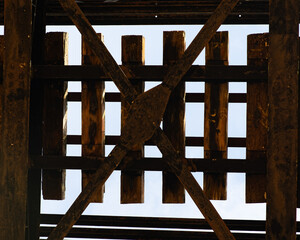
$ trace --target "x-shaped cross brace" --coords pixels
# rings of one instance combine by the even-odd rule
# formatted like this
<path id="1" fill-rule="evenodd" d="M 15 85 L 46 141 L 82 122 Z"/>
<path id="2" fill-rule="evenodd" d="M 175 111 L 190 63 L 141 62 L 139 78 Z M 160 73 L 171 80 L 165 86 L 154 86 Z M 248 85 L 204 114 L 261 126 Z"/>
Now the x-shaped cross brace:
<path id="1" fill-rule="evenodd" d="M 223 0 L 195 38 L 180 59 L 175 64 L 170 67 L 161 84 L 139 95 L 136 92 L 128 79 L 99 38 L 89 22 L 74 0 L 59 0 L 62 6 L 81 33 L 90 47 L 101 60 L 102 67 L 104 71 L 114 82 L 127 102 L 131 105 L 127 119 L 120 139 L 120 143 L 116 145 L 109 155 L 104 161 L 96 172 L 93 178 L 84 189 L 58 224 L 48 237 L 48 240 L 62 240 L 67 234 L 89 204 L 91 198 L 98 187 L 103 185 L 107 179 L 119 164 L 128 151 L 132 149 L 134 145 L 141 144 L 152 137 L 152 138 L 164 156 L 170 168 L 176 175 L 190 195 L 201 212 L 216 234 L 219 239 L 235 239 L 211 203 L 204 194 L 201 188 L 189 170 L 184 160 L 177 153 L 170 141 L 164 133 L 159 127 L 171 93 L 188 70 L 197 57 L 238 2 L 240 0 Z"/>

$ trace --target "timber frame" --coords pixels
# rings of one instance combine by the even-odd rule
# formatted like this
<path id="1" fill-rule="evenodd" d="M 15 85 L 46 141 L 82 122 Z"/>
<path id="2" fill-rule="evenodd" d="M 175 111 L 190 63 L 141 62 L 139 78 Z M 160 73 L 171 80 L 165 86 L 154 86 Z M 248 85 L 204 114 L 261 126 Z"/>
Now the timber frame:
<path id="1" fill-rule="evenodd" d="M 247 239 L 231 232 L 233 222 L 223 221 L 191 173 L 195 169 L 217 172 L 237 168 L 248 173 L 267 173 L 266 182 L 267 208 L 266 239 L 296 239 L 296 226 L 297 190 L 298 129 L 299 29 L 299 8 L 297 0 L 255 0 L 245 1 L 241 0 L 203 1 L 125 1 L 121 4 L 103 1 L 83 1 L 78 4 L 73 0 L 5 0 L 0 3 L 0 17 L 4 26 L 3 80 L 0 89 L 1 96 L 0 103 L 1 150 L 0 154 L 0 239 L 22 239 L 37 240 L 43 233 L 51 240 L 60 240 L 73 231 L 72 226 L 85 220 L 81 215 L 99 189 L 115 169 L 122 168 L 122 160 L 128 153 L 147 142 L 157 145 L 163 156 L 164 162 L 145 164 L 150 168 L 167 169 L 173 172 L 190 195 L 212 229 L 215 235 L 203 235 L 205 239 Z M 269 105 L 267 156 L 267 163 L 256 160 L 248 163 L 238 163 L 234 161 L 227 167 L 220 161 L 212 167 L 210 158 L 203 161 L 203 165 L 191 164 L 175 149 L 167 134 L 159 127 L 170 97 L 182 79 L 189 78 L 215 81 L 223 76 L 222 71 L 227 72 L 228 82 L 244 78 L 249 82 L 255 78 L 268 79 L 267 90 Z M 120 95 L 109 97 L 120 99 L 128 106 L 126 119 L 122 127 L 122 133 L 119 139 L 106 139 L 117 144 L 107 157 L 94 157 L 88 154 L 79 159 L 64 157 L 66 151 L 43 141 L 42 122 L 52 113 L 47 111 L 41 101 L 51 91 L 55 92 L 56 99 L 63 106 L 66 101 L 65 84 L 43 85 L 40 80 L 46 78 L 83 81 L 87 77 L 84 71 L 89 72 L 89 78 L 100 79 L 111 79 L 119 89 Z M 143 66 L 130 66 L 130 61 L 120 68 L 93 29 L 91 24 L 131 24 L 137 22 L 141 24 L 205 24 L 190 45 L 170 67 L 150 68 L 152 74 L 139 70 Z M 249 75 L 249 66 L 246 70 L 241 67 L 231 75 L 230 67 L 220 65 L 204 68 L 192 66 L 196 58 L 213 37 L 223 22 L 232 24 L 239 23 L 269 23 L 269 48 L 268 73 L 265 65 L 252 67 L 253 72 Z M 44 229 L 40 231 L 40 186 L 41 170 L 56 172 L 57 176 L 64 179 L 64 172 L 56 169 L 78 168 L 82 159 L 87 160 L 85 168 L 95 170 L 81 193 L 64 216 L 54 221 L 58 225 L 52 230 Z M 49 59 L 45 58 L 45 28 L 47 24 L 71 24 L 71 21 L 81 33 L 85 43 L 94 55 L 100 60 L 96 66 L 82 66 L 76 80 L 73 73 L 79 70 L 75 67 L 54 66 L 64 61 L 64 49 L 61 50 L 61 56 L 53 56 Z M 140 92 L 133 85 L 128 76 L 135 74 L 158 80 L 155 73 L 165 72 L 161 84 L 146 92 Z M 63 126 L 60 141 L 76 141 L 65 136 Z M 228 143 L 245 146 L 244 140 L 236 139 Z M 42 66 L 50 60 L 52 66 Z M 49 197 L 61 194 L 49 192 Z M 257 236 L 253 234 L 252 239 L 262 239 Z M 192 238 L 192 236 L 182 236 L 182 239 Z M 230 96 L 240 99 L 245 96 Z M 122 224 L 135 219 L 126 219 Z M 65 109 L 61 109 L 61 113 L 63 118 Z M 64 42 L 63 35 L 58 41 Z M 44 153 L 49 146 L 49 154 Z M 56 73 L 52 77 L 47 73 Z M 53 221 L 49 215 L 47 221 Z M 120 7 L 124 10 L 119 14 Z M 207 224 L 200 221 L 199 225 Z M 163 236 L 162 232 L 156 239 Z"/>

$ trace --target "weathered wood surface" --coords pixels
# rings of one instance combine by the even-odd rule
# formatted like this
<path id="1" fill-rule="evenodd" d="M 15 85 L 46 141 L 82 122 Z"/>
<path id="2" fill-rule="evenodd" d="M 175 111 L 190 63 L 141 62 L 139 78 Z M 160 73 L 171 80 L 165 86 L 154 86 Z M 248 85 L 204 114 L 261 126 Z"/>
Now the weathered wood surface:
<path id="1" fill-rule="evenodd" d="M 0 177 L 0 239 L 14 240 L 17 239 L 25 239 L 26 212 L 27 190 L 28 154 L 29 149 L 28 145 L 29 133 L 29 105 L 30 89 L 31 39 L 32 22 L 31 1 L 27 0 L 11 0 L 5 1 L 4 16 L 5 21 L 4 52 L 4 61 L 3 83 L 1 95 L 1 130 Z"/>
<path id="2" fill-rule="evenodd" d="M 181 81 L 173 91 L 169 99 L 168 104 L 164 113 L 163 120 L 163 129 L 165 133 L 170 140 L 175 149 L 183 159 L 185 156 L 185 82 Z M 175 63 L 183 54 L 185 50 L 185 32 L 181 31 L 175 31 L 171 32 L 163 32 L 163 63 L 165 66 L 169 66 Z M 176 176 L 176 175 L 171 172 L 163 172 L 163 180 L 162 184 L 163 186 L 162 199 L 163 203 L 185 203 L 185 190 L 183 186 Z"/>
<path id="3" fill-rule="evenodd" d="M 229 95 L 228 102 L 235 103 L 245 103 L 247 102 L 247 98 L 246 93 L 230 93 Z M 204 102 L 204 93 L 186 93 L 185 98 L 185 102 L 191 102 L 189 103 L 196 102 L 194 103 Z M 121 100 L 121 94 L 116 92 L 105 93 L 105 102 L 120 102 Z M 72 92 L 68 94 L 68 101 L 75 102 L 80 102 L 81 100 L 81 93 L 79 92 Z"/>
<path id="4" fill-rule="evenodd" d="M 228 139 L 228 147 L 246 147 L 246 138 L 230 137 Z M 203 146 L 204 142 L 204 138 L 202 137 L 186 137 L 186 146 Z M 106 135 L 106 144 L 109 145 L 115 145 L 119 143 L 120 137 L 121 136 L 111 135 Z M 81 144 L 81 136 L 79 135 L 68 135 L 67 138 L 67 143 L 70 144 Z M 147 141 L 146 140 L 145 145 L 155 145 L 153 140 L 151 139 Z"/>
<path id="5" fill-rule="evenodd" d="M 112 79 L 122 94 L 128 102 L 132 102 L 136 98 L 137 94 L 136 91 L 133 90 L 132 85 L 122 70 L 118 65 L 107 49 L 102 41 L 98 37 L 88 20 L 83 13 L 74 0 L 59 0 L 60 4 L 81 33 L 87 44 L 90 48 L 100 60 L 101 67 L 106 74 Z"/>
<path id="6" fill-rule="evenodd" d="M 221 82 L 225 81 L 232 82 L 250 82 L 267 81 L 268 76 L 267 73 L 267 68 L 262 68 L 247 66 L 206 66 L 192 65 L 183 77 L 181 81 L 190 82 L 197 82 L 201 81 L 210 82 Z M 91 81 L 97 80 L 98 81 L 112 81 L 109 76 L 105 75 L 104 71 L 99 68 L 99 66 L 44 66 L 38 65 L 33 67 L 33 78 L 43 79 L 41 80 L 50 79 L 63 81 L 80 81 L 84 80 Z M 122 70 L 130 80 L 158 81 L 162 81 L 164 76 L 168 70 L 168 66 L 149 65 L 143 66 L 128 66 L 120 65 Z"/>
<path id="7" fill-rule="evenodd" d="M 121 171 L 121 203 L 144 203 L 144 171 Z M 145 40 L 143 36 L 122 36 L 122 64 L 126 66 L 131 66 L 129 65 L 137 66 L 145 64 Z M 144 155 L 144 146 L 139 144 L 134 146 L 132 150 L 130 150 L 124 158 L 122 162 L 126 165 L 141 160 Z M 121 101 L 121 133 L 122 135 L 122 130 L 125 126 L 128 113 L 129 112 L 130 104 L 122 98 Z M 144 92 L 144 82 L 141 80 L 131 80 L 132 85 L 135 89 L 138 94 Z"/>
<path id="8" fill-rule="evenodd" d="M 210 159 L 214 159 L 218 160 L 227 158 L 227 148 L 228 136 L 227 132 L 228 118 L 228 82 L 218 83 L 211 83 L 205 82 L 205 98 L 204 105 L 205 103 L 204 126 L 204 157 Z M 217 32 L 206 46 L 206 66 L 213 65 L 211 66 L 220 65 L 228 65 L 228 49 L 229 45 L 228 40 L 228 32 Z M 204 192 L 209 199 L 216 200 L 227 200 L 227 173 L 204 173 Z"/>
<path id="9" fill-rule="evenodd" d="M 227 172 L 244 173 L 261 174 L 266 174 L 266 164 L 263 159 L 258 159 L 255 161 L 243 161 L 246 159 L 226 159 L 226 162 L 222 159 L 218 160 L 199 158 L 186 158 L 189 170 L 193 172 Z M 57 169 L 76 169 L 95 170 L 100 167 L 105 158 L 101 157 L 59 157 L 53 156 L 37 157 L 31 156 L 31 167 L 34 168 Z M 170 170 L 169 168 L 161 158 L 143 158 L 139 161 L 131 164 L 124 164 L 121 162 L 115 170 L 143 171 L 161 171 Z"/>
<path id="10" fill-rule="evenodd" d="M 48 237 L 48 240 L 62 240 L 67 234 L 89 204 L 92 198 L 94 193 L 97 189 L 97 187 L 103 185 L 107 179 L 118 165 L 125 155 L 126 155 L 128 151 L 125 147 L 121 145 L 117 145 L 103 162 L 102 167 L 98 169 L 94 176 L 86 186 L 71 206 L 64 216 L 60 221 L 56 227 L 50 234 Z"/>
<path id="11" fill-rule="evenodd" d="M 54 82 L 48 81 L 44 83 L 44 101 L 43 124 L 44 122 L 43 131 L 43 155 L 51 155 L 64 156 L 66 153 L 67 118 L 67 82 Z M 67 33 L 59 32 L 54 32 L 52 33 L 47 33 L 45 41 L 45 64 L 62 65 L 67 64 L 68 37 Z M 63 200 L 65 197 L 65 179 L 66 175 L 65 170 L 44 170 L 42 177 L 42 190 L 44 199 Z"/>
<path id="12" fill-rule="evenodd" d="M 268 86 L 267 82 L 260 82 L 256 83 L 247 83 L 247 120 L 246 155 L 247 161 L 255 161 L 258 159 L 266 159 L 268 127 Z M 268 63 L 268 54 L 269 38 L 268 34 L 254 34 L 252 35 L 248 35 L 248 65 L 262 67 L 266 67 Z M 252 174 L 246 174 L 246 203 L 258 203 L 266 201 L 266 175 Z"/>
<path id="13" fill-rule="evenodd" d="M 214 232 L 220 240 L 225 239 L 235 239 L 222 219 L 209 200 L 205 195 L 203 191 L 194 177 L 188 168 L 186 163 L 184 159 L 178 154 L 167 137 L 162 131 L 161 129 L 158 129 L 154 136 L 157 141 L 157 145 L 159 149 L 164 155 L 169 157 L 164 158 L 169 166 L 184 186 L 198 208 L 214 231 Z"/>
<path id="14" fill-rule="evenodd" d="M 100 1 L 88 1 L 78 2 L 83 11 L 93 25 L 142 25 L 149 24 L 153 25 L 170 24 L 204 24 L 209 16 L 217 6 L 219 2 L 218 0 L 182 1 L 174 0 L 170 1 L 166 0 L 154 1 L 145 0 L 121 1 L 112 1 L 110 2 L 102 0 Z M 225 21 L 226 24 L 268 24 L 268 1 L 264 0 L 250 0 L 248 1 L 240 1 L 240 3 L 228 17 Z M 73 23 L 67 17 L 59 6 L 56 0 L 50 0 L 50 1 L 47 13 L 47 24 L 52 25 L 69 25 Z"/>
<path id="15" fill-rule="evenodd" d="M 269 107 L 269 122 L 267 164 L 267 235 L 266 239 L 295 239 L 296 231 L 296 209 L 297 201 L 296 197 L 297 177 L 298 139 L 298 74 L 299 67 L 298 62 L 299 28 L 298 24 L 299 16 L 298 10 L 300 5 L 298 0 L 283 1 L 277 0 L 270 0 L 270 25 L 269 29 L 270 33 L 269 58 L 269 81 L 268 85 Z"/>
<path id="16" fill-rule="evenodd" d="M 77 226 L 83 225 L 86 226 L 104 226 L 127 227 L 137 227 L 160 228 L 195 229 L 211 229 L 211 228 L 205 219 L 185 218 L 154 217 L 143 217 L 121 216 L 104 216 L 86 215 L 82 215 L 76 223 Z M 231 230 L 258 231 L 265 231 L 265 221 L 261 220 L 234 220 L 228 219 L 224 221 Z M 64 215 L 58 214 L 41 214 L 41 224 L 57 224 Z M 297 226 L 297 230 L 300 231 L 300 224 L 298 221 Z"/>
<path id="17" fill-rule="evenodd" d="M 97 186 L 103 184 L 117 166 L 128 151 L 136 144 L 141 144 L 150 138 L 159 126 L 172 89 L 176 87 L 180 79 L 177 78 L 173 79 L 178 70 L 173 67 L 183 67 L 180 78 L 184 75 L 195 59 L 194 59 L 201 51 L 238 1 L 223 0 L 219 6 L 209 19 L 207 23 L 202 29 L 190 46 L 190 50 L 186 51 L 185 60 L 190 64 L 188 65 L 181 61 L 177 64 L 173 65 L 166 77 L 164 83 L 140 95 L 132 102 L 127 119 L 126 127 L 123 132 L 120 141 L 121 143 L 116 146 L 104 163 L 106 171 L 102 169 L 98 169 L 94 177 L 78 197 L 67 212 L 65 216 L 51 233 L 48 238 L 50 240 L 60 240 L 67 234 L 87 206 Z M 76 3 L 70 0 L 59 0 L 62 6 L 80 30 L 87 40 L 99 42 L 91 26 Z M 220 217 L 210 222 L 215 232 L 222 239 L 234 239 L 234 238 Z M 120 79 L 113 79 L 116 85 L 120 85 L 119 89 L 128 101 L 135 97 L 135 91 L 126 77 L 122 75 L 122 79 L 127 81 L 120 84 Z M 215 210 L 212 205 L 207 205 L 205 213 L 209 220 L 214 216 Z M 190 192 L 196 202 L 198 196 L 202 191 L 198 184 L 199 189 L 195 192 L 190 190 Z M 96 55 L 101 59 L 102 53 L 108 50 L 106 48 L 95 51 Z M 191 179 L 186 180 L 186 185 L 194 179 L 189 171 Z M 91 48 L 94 48 L 93 42 L 89 42 Z M 152 100 L 159 97 L 158 103 Z M 112 56 L 108 53 L 108 60 Z M 197 206 L 202 210 L 202 205 Z M 206 197 L 202 194 L 202 199 Z M 90 33 L 91 39 L 88 38 Z M 186 58 L 190 54 L 189 58 Z"/>
<path id="18" fill-rule="evenodd" d="M 200 31 L 186 50 L 182 57 L 170 68 L 168 72 L 165 76 L 163 82 L 164 85 L 173 90 L 179 82 L 189 69 L 195 60 L 204 48 L 220 26 L 224 21 L 228 15 L 240 0 L 223 0 L 207 21 Z"/>
<path id="19" fill-rule="evenodd" d="M 82 108 L 82 136 L 81 140 L 82 148 L 82 156 L 86 156 L 103 157 L 105 156 L 105 83 L 98 81 L 82 81 L 82 92 L 81 96 Z M 82 65 L 100 65 L 100 60 L 94 55 L 92 51 L 86 43 L 84 39 L 82 39 Z M 90 202 L 98 202 L 102 203 L 103 201 L 105 186 L 99 186 L 97 191 L 94 195 Z M 94 174 L 94 171 L 82 171 L 82 190 L 85 187 Z M 98 34 L 99 39 L 103 40 L 103 34 Z"/>
<path id="20" fill-rule="evenodd" d="M 39 79 L 32 79 L 30 87 L 30 104 L 29 127 L 29 154 L 41 156 L 42 154 L 42 127 L 43 105 L 43 82 Z M 39 240 L 40 211 L 41 199 L 41 169 L 29 169 L 28 174 L 28 188 L 27 211 L 27 229 L 26 240 Z M 44 57 L 45 35 L 46 29 L 45 24 L 46 10 L 45 12 L 46 4 L 46 0 L 42 1 L 37 1 L 33 6 L 33 17 L 32 21 L 34 26 L 32 30 L 32 53 L 31 64 L 33 65 L 44 64 Z"/>

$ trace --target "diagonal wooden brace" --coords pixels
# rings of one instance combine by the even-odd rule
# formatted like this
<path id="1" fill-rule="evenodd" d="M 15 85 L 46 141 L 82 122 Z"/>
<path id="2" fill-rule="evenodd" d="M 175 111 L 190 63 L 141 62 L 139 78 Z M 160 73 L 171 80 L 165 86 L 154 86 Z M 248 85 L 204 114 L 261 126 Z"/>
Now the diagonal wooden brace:
<path id="1" fill-rule="evenodd" d="M 60 4 L 81 33 L 86 43 L 94 53 L 100 60 L 101 66 L 106 75 L 110 77 L 114 82 L 121 93 L 126 100 L 131 103 L 136 97 L 138 95 L 134 88 L 123 71 L 116 62 L 104 44 L 98 36 L 86 17 L 74 0 L 59 0 Z"/>
<path id="2" fill-rule="evenodd" d="M 162 153 L 168 157 L 164 159 L 167 163 L 170 168 L 176 175 L 183 185 L 209 224 L 212 228 L 219 239 L 235 239 L 228 229 L 226 225 L 207 197 L 205 195 L 202 189 L 188 168 L 185 159 L 180 157 L 177 153 L 172 144 L 168 138 L 160 128 L 154 133 L 153 139 L 157 145 L 157 146 Z"/>
<path id="3" fill-rule="evenodd" d="M 127 152 L 135 145 L 143 142 L 151 137 L 159 127 L 160 122 L 166 107 L 171 91 L 178 83 L 205 46 L 233 8 L 237 4 L 238 0 L 223 0 L 215 12 L 210 18 L 191 44 L 182 58 L 170 70 L 164 79 L 162 84 L 140 95 L 136 99 L 136 93 L 125 75 L 116 63 L 102 42 L 96 36 L 95 32 L 82 12 L 73 0 L 60 0 L 61 4 L 74 23 L 87 40 L 87 42 L 94 51 L 96 55 L 103 60 L 103 70 L 110 76 L 126 99 L 127 101 L 132 102 L 125 130 L 121 137 L 121 143 L 114 148 L 109 156 L 104 162 L 105 167 L 97 170 L 95 176 L 78 197 L 56 227 L 49 236 L 47 240 L 59 240 L 64 238 L 88 205 L 93 194 L 99 185 L 102 185 L 118 165 Z M 196 181 L 185 166 L 184 175 L 176 168 L 172 168 L 185 186 L 219 238 L 220 239 L 235 239 L 212 205 L 208 204 L 203 205 L 200 201 L 210 202 L 204 195 L 200 186 L 195 184 Z M 161 130 L 158 130 L 157 139 L 160 146 L 169 141 Z M 176 152 L 171 148 L 168 150 L 172 157 Z M 191 184 L 194 188 L 188 188 Z M 159 101 L 154 101 L 154 99 L 159 99 Z M 162 151 L 168 152 L 162 148 Z"/>

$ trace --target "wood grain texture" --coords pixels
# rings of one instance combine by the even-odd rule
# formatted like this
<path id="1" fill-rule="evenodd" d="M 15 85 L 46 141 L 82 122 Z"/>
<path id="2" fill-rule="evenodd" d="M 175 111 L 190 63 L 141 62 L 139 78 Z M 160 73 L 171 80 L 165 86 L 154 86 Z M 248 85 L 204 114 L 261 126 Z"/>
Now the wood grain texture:
<path id="1" fill-rule="evenodd" d="M 164 82 L 156 87 L 140 95 L 135 98 L 136 94 L 127 77 L 122 75 L 120 79 L 113 79 L 118 76 L 110 75 L 117 85 L 121 83 L 119 90 L 124 96 L 128 102 L 132 102 L 126 122 L 124 130 L 120 139 L 120 143 L 112 151 L 108 158 L 104 160 L 105 169 L 98 169 L 94 177 L 78 197 L 69 209 L 66 214 L 49 236 L 47 240 L 59 240 L 63 239 L 88 205 L 92 196 L 98 185 L 102 185 L 110 175 L 114 169 L 118 166 L 122 159 L 133 146 L 137 144 L 142 144 L 151 138 L 158 128 L 172 90 L 178 83 L 181 78 L 186 72 L 194 60 L 194 57 L 198 55 L 220 25 L 238 1 L 223 0 L 208 21 L 204 28 L 206 31 L 200 31 L 190 50 L 186 55 L 192 54 L 187 59 L 188 65 L 184 64 L 180 61 L 172 67 Z M 92 42 L 98 43 L 99 41 L 86 18 L 75 2 L 70 0 L 59 0 L 62 6 L 89 42 L 90 47 L 94 49 L 97 56 L 100 57 L 107 49 L 100 49 L 97 53 L 95 44 Z M 216 221 L 210 221 L 210 223 L 220 239 L 234 239 L 234 238 L 220 217 L 215 216 L 216 211 L 212 205 L 203 206 L 199 201 L 199 209 L 206 211 L 208 221 L 217 217 Z M 182 178 L 187 186 L 194 181 L 191 174 Z M 184 68 L 179 77 L 176 76 L 175 66 Z M 202 190 L 196 187 L 195 191 L 200 194 L 199 196 L 209 202 L 203 195 Z M 114 70 L 106 69 L 109 73 Z M 152 101 L 155 99 L 159 99 L 159 101 Z M 200 47 L 196 47 L 199 42 Z M 91 39 L 87 38 L 90 34 Z M 111 62 L 107 61 L 104 65 Z M 176 78 L 173 79 L 175 73 Z M 194 201 L 197 201 L 196 196 Z"/>
<path id="2" fill-rule="evenodd" d="M 175 88 L 179 82 L 189 69 L 195 60 L 214 35 L 217 30 L 224 21 L 231 11 L 237 4 L 240 1 L 236 0 L 223 0 L 214 11 L 205 24 L 201 29 L 189 46 L 186 50 L 182 57 L 172 66 L 164 77 L 163 84 L 167 86 L 171 89 Z"/>
<path id="3" fill-rule="evenodd" d="M 266 159 L 268 127 L 268 84 L 265 82 L 260 82 L 256 83 L 247 83 L 247 124 L 246 153 L 246 157 L 247 161 L 255 161 L 258 159 Z M 248 66 L 266 67 L 268 63 L 269 34 L 254 34 L 252 35 L 248 35 L 248 45 L 247 49 L 248 53 Z M 266 201 L 266 175 L 252 174 L 246 174 L 246 203 L 260 203 Z"/>
<path id="4" fill-rule="evenodd" d="M 144 203 L 144 171 L 121 171 L 121 203 Z M 137 66 L 144 65 L 145 61 L 145 41 L 144 37 L 140 36 L 122 36 L 122 64 L 126 66 L 131 66 L 129 65 Z M 126 165 L 141 160 L 144 155 L 144 149 L 143 145 L 139 144 L 134 146 L 132 150 L 128 152 L 128 153 L 122 161 Z M 126 119 L 129 111 L 130 105 L 124 98 L 121 98 L 121 134 L 124 127 L 126 123 Z M 141 80 L 132 80 L 131 84 L 138 94 L 144 92 L 144 82 Z"/>
<path id="5" fill-rule="evenodd" d="M 159 149 L 168 158 L 165 158 L 166 162 L 184 186 L 196 205 L 203 215 L 208 223 L 214 231 L 214 232 L 220 240 L 231 239 L 235 239 L 235 238 L 230 231 L 220 216 L 204 193 L 202 189 L 188 168 L 183 158 L 179 156 L 168 138 L 161 129 L 158 129 L 154 135 L 157 145 Z"/>
<path id="6" fill-rule="evenodd" d="M 35 155 L 42 156 L 42 142 L 43 98 L 43 82 L 39 79 L 31 79 L 30 92 L 30 104 L 29 127 L 29 152 L 30 156 Z M 27 229 L 26 240 L 39 240 L 41 199 L 41 169 L 29 169 L 28 174 L 28 188 L 27 211 Z M 32 56 L 31 61 L 32 65 L 38 64 L 40 65 L 44 64 L 44 57 L 46 26 L 45 27 L 46 9 L 46 0 L 41 1 L 39 0 L 33 4 L 33 17 L 32 21 L 34 26 L 32 30 Z"/>
<path id="7" fill-rule="evenodd" d="M 267 81 L 268 76 L 267 73 L 267 68 L 252 67 L 243 65 L 237 66 L 210 66 L 192 65 L 183 77 L 181 81 L 190 82 L 197 82 L 201 81 L 210 82 L 220 82 L 224 81 L 235 82 L 250 82 Z M 88 81 L 92 81 L 96 80 L 101 81 L 112 81 L 99 66 L 49 66 L 33 65 L 33 78 L 38 78 L 42 80 L 49 79 L 64 81 L 80 81 L 84 80 Z M 158 65 L 134 66 L 126 66 L 120 65 L 122 70 L 130 80 L 140 80 L 158 82 L 162 81 L 164 76 L 168 70 L 168 66 Z"/>
<path id="8" fill-rule="evenodd" d="M 81 33 L 87 44 L 90 48 L 100 60 L 101 66 L 103 70 L 114 82 L 120 91 L 122 95 L 126 98 L 128 102 L 132 102 L 136 98 L 137 94 L 126 76 L 122 70 L 118 65 L 107 49 L 104 44 L 99 38 L 86 17 L 77 4 L 74 0 L 59 0 L 62 7 L 76 26 Z"/>
<path id="9" fill-rule="evenodd" d="M 297 201 L 296 196 L 297 174 L 296 170 L 298 154 L 298 94 L 299 68 L 298 64 L 299 34 L 298 24 L 299 22 L 299 0 L 284 1 L 276 0 L 270 0 L 270 26 L 269 65 L 269 81 L 268 85 L 269 107 L 269 123 L 267 165 L 267 235 L 266 239 L 295 239 L 296 231 L 296 209 Z"/>
<path id="10" fill-rule="evenodd" d="M 228 100 L 229 96 L 228 91 L 228 82 L 218 83 L 209 83 L 205 82 L 205 97 L 204 102 L 205 106 L 204 123 L 204 157 L 208 159 L 214 159 L 216 160 L 227 159 L 227 150 L 228 136 L 227 132 L 228 118 Z M 216 33 L 207 45 L 206 48 L 206 66 L 228 65 L 228 49 L 229 45 L 228 40 L 228 32 L 216 32 Z M 204 173 L 204 192 L 209 199 L 216 200 L 227 200 L 227 173 Z"/>
<path id="11" fill-rule="evenodd" d="M 170 140 L 173 146 L 180 155 L 181 157 L 185 158 L 185 82 L 181 81 L 177 86 L 172 92 L 169 99 L 163 118 L 163 130 Z M 164 66 L 169 66 L 173 64 L 183 55 L 185 48 L 185 33 L 182 31 L 175 31 L 171 32 L 163 32 L 163 62 Z M 163 172 L 163 190 L 162 199 L 163 203 L 185 203 L 185 190 L 183 186 L 176 176 L 176 175 L 171 172 Z"/>
<path id="12" fill-rule="evenodd" d="M 158 1 L 142 0 L 110 1 L 110 2 L 102 0 L 100 1 L 89 1 L 79 2 L 79 6 L 88 17 L 92 24 L 93 25 L 145 25 L 188 24 L 200 25 L 205 23 L 210 14 L 217 6 L 219 2 L 218 0 L 212 0 L 208 1 L 202 0 L 198 1 L 162 0 Z M 249 1 L 241 1 L 225 21 L 226 24 L 268 24 L 268 1 L 262 0 L 251 0 Z M 52 25 L 68 25 L 72 24 L 55 0 L 49 0 L 48 14 L 47 19 L 47 24 Z M 0 24 L 2 23 L 0 17 Z"/>
<path id="13" fill-rule="evenodd" d="M 82 81 L 82 93 L 81 97 L 82 105 L 82 151 L 82 156 L 86 156 L 103 157 L 105 156 L 105 83 L 98 81 Z M 82 39 L 82 65 L 100 65 L 100 60 L 95 56 L 93 52 L 86 43 L 84 39 Z M 91 201 L 94 202 L 98 202 L 102 203 L 104 194 L 105 186 L 99 186 L 97 191 L 94 195 Z M 87 185 L 88 181 L 92 178 L 95 171 L 82 171 L 82 190 Z M 103 34 L 97 34 L 99 38 L 103 41 Z"/>
<path id="14" fill-rule="evenodd" d="M 67 116 L 67 82 L 56 82 L 46 81 L 44 84 L 44 101 L 43 124 L 44 122 L 43 131 L 43 155 L 59 155 L 63 156 L 66 154 Z M 45 41 L 45 64 L 59 65 L 63 65 L 67 64 L 67 45 L 68 38 L 67 33 L 57 32 L 47 33 Z M 42 190 L 44 199 L 63 200 L 65 197 L 65 177 L 66 175 L 65 170 L 44 170 L 42 176 Z"/>
<path id="15" fill-rule="evenodd" d="M 11 0 L 5 1 L 4 12 L 4 27 L 5 31 L 4 42 L 4 67 L 1 97 L 1 118 L 0 167 L 0 239 L 12 240 L 25 238 L 26 214 L 28 159 L 29 151 L 28 147 L 29 131 L 29 110 L 30 82 L 31 46 L 32 42 L 31 37 L 32 24 L 31 1 L 27 0 Z M 0 51 L 3 53 L 3 44 Z"/>

